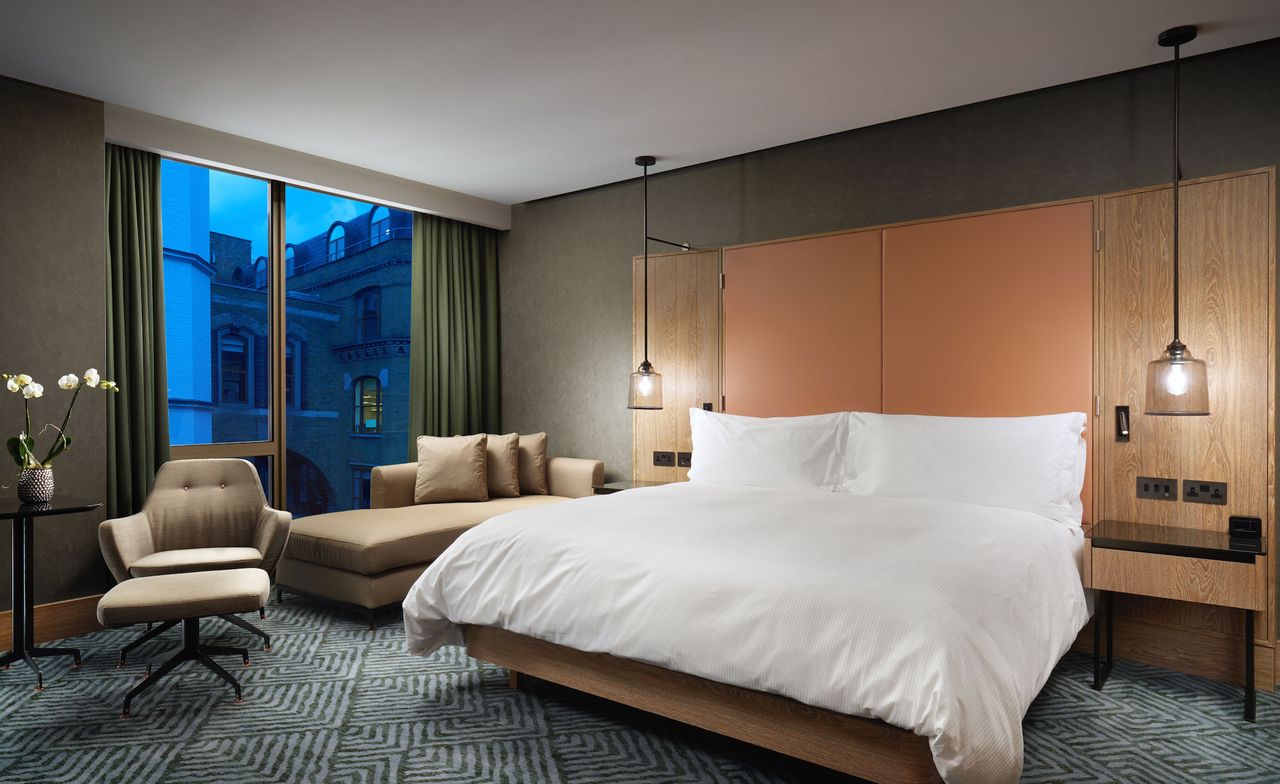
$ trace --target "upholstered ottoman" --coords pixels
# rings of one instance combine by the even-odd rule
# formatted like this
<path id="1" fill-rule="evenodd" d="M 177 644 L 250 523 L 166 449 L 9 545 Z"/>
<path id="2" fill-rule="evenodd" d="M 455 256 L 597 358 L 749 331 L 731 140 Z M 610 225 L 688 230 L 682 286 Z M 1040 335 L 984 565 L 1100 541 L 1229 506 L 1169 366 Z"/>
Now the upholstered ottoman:
<path id="1" fill-rule="evenodd" d="M 97 607 L 97 618 L 104 626 L 124 626 L 142 623 L 182 622 L 184 644 L 153 672 L 148 664 L 146 678 L 125 696 L 122 716 L 129 717 L 131 701 L 183 662 L 196 660 L 226 681 L 235 689 L 235 702 L 243 702 L 240 682 L 212 659 L 211 655 L 239 655 L 246 666 L 249 662 L 247 649 L 201 644 L 199 633 L 200 618 L 255 611 L 266 603 L 270 590 L 270 580 L 266 571 L 254 567 L 204 572 L 190 572 L 132 578 L 118 584 L 101 598 Z M 266 649 L 270 651 L 270 641 L 267 637 Z"/>

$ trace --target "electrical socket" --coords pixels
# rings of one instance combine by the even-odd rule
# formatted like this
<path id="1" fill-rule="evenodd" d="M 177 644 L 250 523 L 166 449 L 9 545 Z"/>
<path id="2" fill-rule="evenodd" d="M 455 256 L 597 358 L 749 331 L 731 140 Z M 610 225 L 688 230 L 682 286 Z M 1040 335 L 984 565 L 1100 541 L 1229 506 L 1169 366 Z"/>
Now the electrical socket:
<path id="1" fill-rule="evenodd" d="M 653 456 L 653 465 L 659 467 L 675 467 L 676 463 L 676 456 L 674 451 L 654 451 Z"/>
<path id="2" fill-rule="evenodd" d="M 1145 499 L 1177 501 L 1177 479 L 1137 476 L 1136 481 L 1136 498 Z"/>
<path id="3" fill-rule="evenodd" d="M 1219 505 L 1225 505 L 1227 501 L 1227 483 L 1193 480 L 1184 480 L 1182 499 L 1186 502 Z"/>
<path id="4" fill-rule="evenodd" d="M 691 467 L 691 452 L 677 452 L 677 467 L 687 468 Z"/>

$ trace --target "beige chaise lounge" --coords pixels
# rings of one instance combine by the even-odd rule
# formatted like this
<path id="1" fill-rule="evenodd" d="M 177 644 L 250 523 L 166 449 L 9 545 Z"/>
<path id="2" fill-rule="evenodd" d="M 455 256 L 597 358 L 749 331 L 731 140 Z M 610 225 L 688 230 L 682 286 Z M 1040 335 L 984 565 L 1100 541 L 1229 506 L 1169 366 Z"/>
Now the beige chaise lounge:
<path id="1" fill-rule="evenodd" d="M 371 508 L 311 516 L 294 521 L 287 546 L 277 569 L 277 586 L 370 611 L 401 602 L 422 571 L 462 533 L 491 517 L 522 508 L 560 502 L 593 494 L 593 486 L 603 482 L 604 467 L 601 461 L 553 456 L 547 460 L 548 494 L 501 498 L 478 502 L 414 503 L 416 462 L 377 467 L 371 471 Z"/>

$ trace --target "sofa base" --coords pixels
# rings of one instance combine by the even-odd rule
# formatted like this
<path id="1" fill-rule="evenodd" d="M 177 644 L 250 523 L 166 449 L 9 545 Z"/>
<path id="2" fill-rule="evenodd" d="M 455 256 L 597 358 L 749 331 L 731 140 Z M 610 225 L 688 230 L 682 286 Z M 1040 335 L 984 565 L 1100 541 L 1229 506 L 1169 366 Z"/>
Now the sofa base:
<path id="1" fill-rule="evenodd" d="M 401 603 L 414 583 L 429 564 L 419 564 L 391 570 L 375 575 L 365 575 L 286 557 L 282 557 L 277 568 L 276 581 L 284 589 L 369 611 Z"/>

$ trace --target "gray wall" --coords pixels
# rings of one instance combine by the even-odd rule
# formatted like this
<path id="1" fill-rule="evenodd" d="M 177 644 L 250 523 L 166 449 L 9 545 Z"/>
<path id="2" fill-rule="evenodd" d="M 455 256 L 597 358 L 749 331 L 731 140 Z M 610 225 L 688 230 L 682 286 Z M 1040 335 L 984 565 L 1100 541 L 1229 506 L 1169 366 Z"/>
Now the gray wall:
<path id="1" fill-rule="evenodd" d="M 1168 181 L 1171 175 L 1171 70 L 1164 65 L 911 118 L 650 177 L 650 227 L 655 236 L 712 247 L 1104 193 Z M 632 181 L 516 206 L 511 229 L 500 240 L 504 430 L 548 431 L 552 453 L 603 458 L 610 478 L 630 476 L 631 413 L 626 408 L 626 381 L 630 368 L 630 257 L 642 251 L 639 182 Z M 1188 178 L 1280 163 L 1280 38 L 1183 61 L 1183 172 Z M 662 156 L 664 150 L 628 150 Z"/>
<path id="2" fill-rule="evenodd" d="M 3 327 L 0 331 L 0 371 L 29 373 L 45 386 L 45 397 L 32 402 L 33 423 L 60 422 L 70 395 L 56 386 L 58 376 L 105 365 L 104 156 L 103 108 L 102 103 L 0 77 L 0 284 L 3 288 Z M 42 603 L 99 593 L 111 583 L 97 545 L 96 528 L 102 513 L 39 519 L 36 526 L 36 602 Z M 75 444 L 54 463 L 58 492 L 106 500 L 105 454 L 106 408 L 103 394 L 81 394 L 70 429 Z M 5 439 L 21 430 L 22 398 L 0 389 L 0 433 Z M 10 607 L 10 526 L 0 524 L 0 609 Z M 0 494 L 13 495 L 17 469 L 5 453 L 0 471 Z"/>

